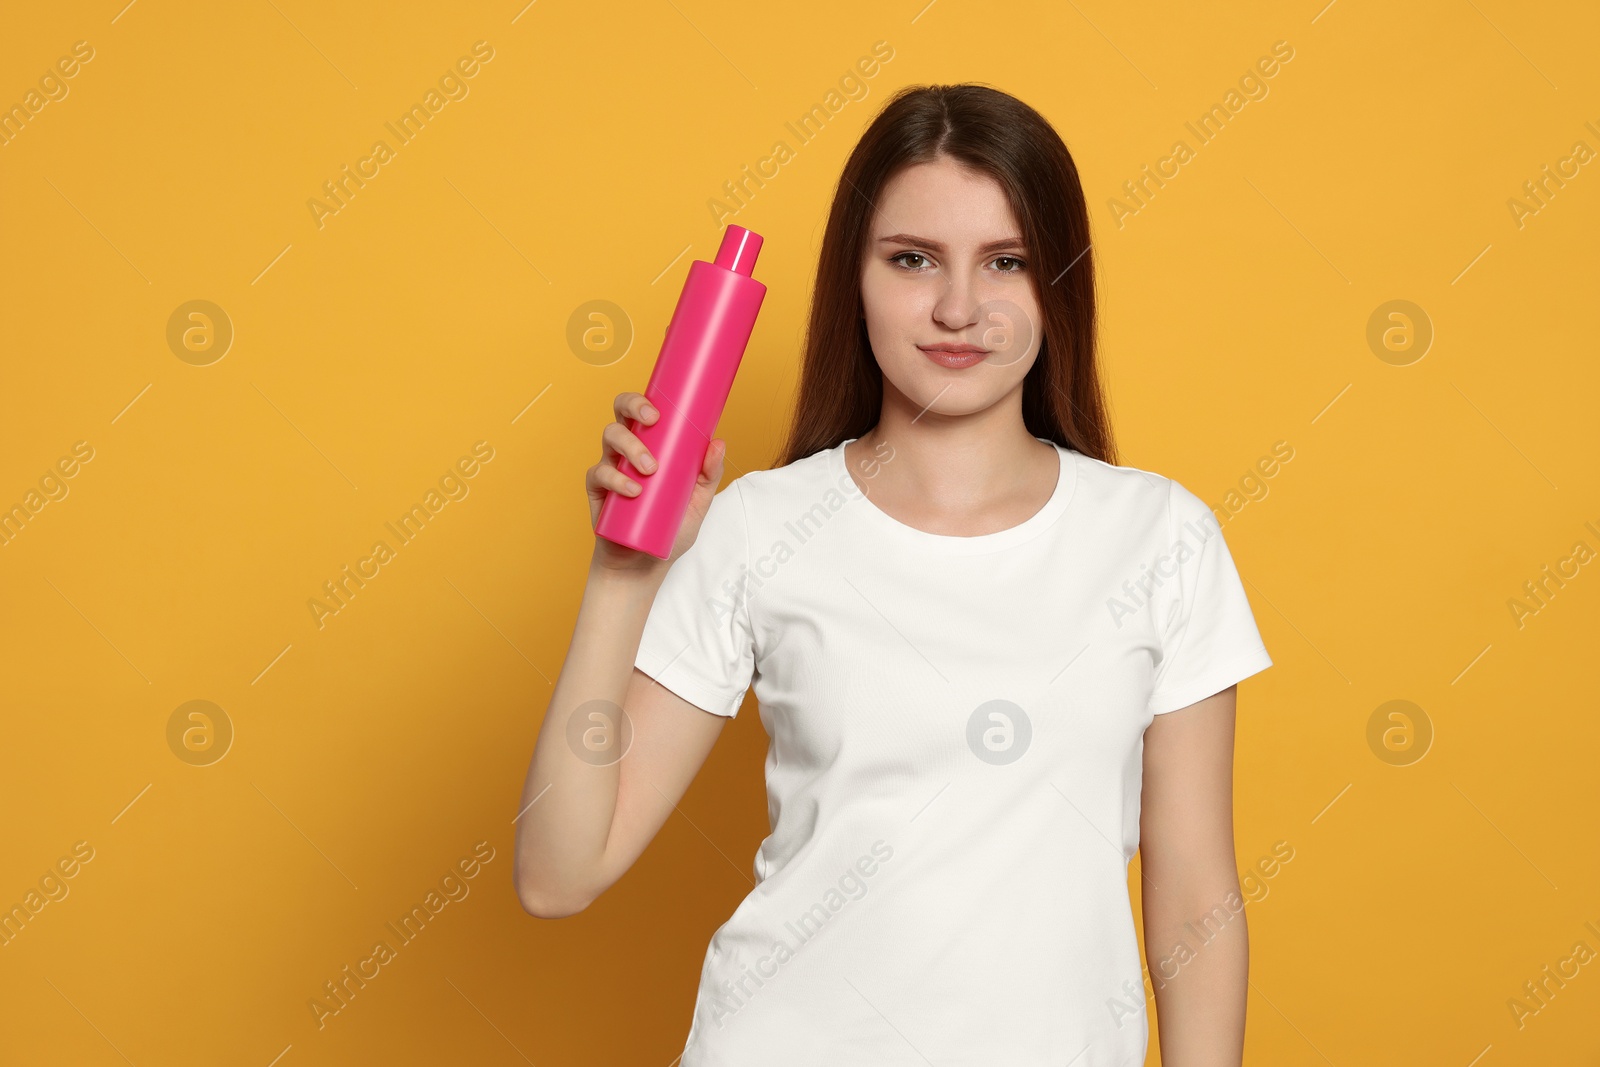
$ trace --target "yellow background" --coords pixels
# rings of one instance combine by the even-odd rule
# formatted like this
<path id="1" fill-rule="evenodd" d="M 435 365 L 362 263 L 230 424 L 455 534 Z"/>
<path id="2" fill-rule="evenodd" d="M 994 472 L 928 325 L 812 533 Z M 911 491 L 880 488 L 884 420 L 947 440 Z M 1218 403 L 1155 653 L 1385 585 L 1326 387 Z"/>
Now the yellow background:
<path id="1" fill-rule="evenodd" d="M 0 904 L 18 902 L 80 840 L 95 854 L 0 954 L 4 1062 L 97 1064 L 670 1063 L 682 1048 L 707 938 L 749 889 L 750 858 L 766 829 L 760 725 L 749 704 L 637 868 L 579 917 L 528 918 L 512 893 L 512 816 L 540 717 L 572 629 L 592 537 L 581 483 L 615 392 L 642 388 L 689 262 L 713 257 L 721 227 L 707 203 L 783 138 L 795 155 L 731 220 L 763 233 L 767 301 L 722 424 L 730 477 L 771 464 L 793 394 L 800 332 L 830 191 L 856 136 L 891 89 L 907 83 L 986 81 L 1039 107 L 1073 149 L 1091 202 L 1103 296 L 1104 355 L 1124 462 L 1170 475 L 1217 504 L 1279 440 L 1295 454 L 1225 527 L 1276 667 L 1241 686 L 1236 833 L 1241 870 L 1287 841 L 1293 852 L 1250 906 L 1249 1064 L 1588 1063 L 1600 1049 L 1600 962 L 1590 962 L 1519 1028 L 1506 1002 L 1600 928 L 1594 653 L 1600 566 L 1591 562 L 1519 628 L 1507 603 L 1581 541 L 1600 551 L 1593 321 L 1600 164 L 1590 162 L 1520 227 L 1507 203 L 1581 141 L 1600 150 L 1593 6 L 1473 3 L 1241 5 L 731 3 L 324 5 L 278 0 L 223 4 L 109 3 L 13 7 L 0 34 L 0 104 L 16 103 L 81 39 L 95 54 L 0 152 L 4 376 L 0 504 L 18 504 L 79 440 L 95 455 L 0 553 L 4 653 Z M 480 440 L 495 450 L 468 487 L 320 629 L 306 606 Z M 307 1004 L 483 840 L 495 859 L 323 1029 Z M 453 100 L 320 229 L 307 205 L 481 39 L 495 52 Z M 168 317 L 195 298 L 220 305 L 236 333 L 223 359 L 195 367 L 167 346 Z M 168 720 L 191 699 L 222 707 L 235 733 L 224 759 L 192 767 L 168 748 Z M 605 367 L 567 347 L 567 318 L 590 299 L 620 305 L 636 334 L 630 351 Z M 1396 298 L 1422 308 L 1435 335 L 1422 359 L 1396 367 L 1367 345 L 1368 318 Z M 1368 720 L 1388 700 L 1415 702 L 1435 734 L 1422 760 L 1394 766 L 1368 745 Z M 1295 54 L 1210 145 L 1185 130 L 1281 39 Z M 786 130 L 881 40 L 894 55 L 807 145 Z M 1120 228 L 1108 202 L 1182 138 L 1196 158 Z"/>

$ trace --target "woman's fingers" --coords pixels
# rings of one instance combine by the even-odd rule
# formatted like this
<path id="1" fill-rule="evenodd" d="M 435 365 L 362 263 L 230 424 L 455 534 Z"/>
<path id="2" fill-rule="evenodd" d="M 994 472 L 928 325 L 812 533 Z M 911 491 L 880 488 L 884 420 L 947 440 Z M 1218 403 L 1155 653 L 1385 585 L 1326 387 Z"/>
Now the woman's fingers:
<path id="1" fill-rule="evenodd" d="M 615 421 L 605 426 L 602 432 L 601 465 L 613 464 L 612 454 L 623 455 L 640 472 L 648 474 L 656 470 L 656 461 L 645 446 L 628 426 L 628 419 L 637 419 L 641 425 L 652 425 L 659 417 L 659 413 L 642 394 L 635 392 L 622 392 L 614 400 Z"/>
<path id="2" fill-rule="evenodd" d="M 639 419 L 645 425 L 653 424 L 660 415 L 643 394 L 631 391 L 624 391 L 614 398 L 614 412 L 616 422 L 625 424 L 629 418 Z"/>
<path id="3" fill-rule="evenodd" d="M 656 468 L 656 461 L 643 443 L 631 430 L 619 423 L 610 423 L 604 429 L 602 435 L 603 441 L 609 452 L 624 456 L 636 469 L 645 474 L 652 473 Z M 602 465 L 612 466 L 616 463 L 609 454 L 602 461 Z"/>
<path id="4" fill-rule="evenodd" d="M 622 493 L 627 496 L 635 496 L 642 490 L 638 482 L 624 474 L 615 466 L 608 464 L 598 464 L 589 470 L 586 480 L 586 489 L 592 493 L 598 488 Z"/>

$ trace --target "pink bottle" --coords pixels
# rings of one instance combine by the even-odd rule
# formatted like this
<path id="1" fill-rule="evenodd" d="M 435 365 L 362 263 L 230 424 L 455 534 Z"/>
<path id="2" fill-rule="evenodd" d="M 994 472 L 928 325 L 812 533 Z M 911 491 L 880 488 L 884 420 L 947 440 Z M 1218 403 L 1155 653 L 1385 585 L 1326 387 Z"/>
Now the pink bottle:
<path id="1" fill-rule="evenodd" d="M 617 468 L 642 486 L 636 497 L 609 492 L 600 509 L 595 533 L 609 540 L 662 559 L 669 558 L 708 449 L 727 400 L 767 288 L 750 276 L 763 240 L 757 233 L 729 224 L 714 262 L 693 261 L 644 394 L 660 414 L 654 425 L 642 426 L 632 418 L 628 428 L 637 435 L 659 464 L 654 473 L 642 474 L 624 456 L 617 456 Z"/>

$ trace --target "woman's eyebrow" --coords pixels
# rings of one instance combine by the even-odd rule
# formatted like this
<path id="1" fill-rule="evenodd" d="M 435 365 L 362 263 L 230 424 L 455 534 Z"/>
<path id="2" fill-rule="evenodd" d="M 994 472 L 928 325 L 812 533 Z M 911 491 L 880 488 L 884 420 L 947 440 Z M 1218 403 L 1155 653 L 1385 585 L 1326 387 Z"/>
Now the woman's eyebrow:
<path id="1" fill-rule="evenodd" d="M 880 243 L 910 244 L 929 248 L 942 253 L 947 249 L 943 243 L 923 237 L 902 233 L 898 233 L 877 238 Z M 1021 237 L 1012 237 L 989 242 L 977 249 L 981 254 L 1007 248 L 1026 248 Z"/>

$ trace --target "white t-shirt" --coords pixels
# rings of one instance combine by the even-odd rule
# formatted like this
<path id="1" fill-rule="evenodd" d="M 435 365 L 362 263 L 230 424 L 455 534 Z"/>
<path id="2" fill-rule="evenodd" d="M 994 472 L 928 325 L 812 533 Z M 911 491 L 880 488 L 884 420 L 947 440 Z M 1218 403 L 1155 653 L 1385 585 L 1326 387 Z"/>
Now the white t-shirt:
<path id="1" fill-rule="evenodd" d="M 669 568 L 649 613 L 635 665 L 702 710 L 734 717 L 752 681 L 770 742 L 765 766 L 771 831 L 753 859 L 754 888 L 710 940 L 681 1067 L 912 1065 L 1124 1067 L 1143 1064 L 1148 1040 L 1145 988 L 1128 890 L 1128 865 L 1138 845 L 1143 733 L 1155 715 L 1188 706 L 1272 665 L 1233 562 L 1210 508 L 1175 481 L 1135 468 L 1110 465 L 1056 445 L 1062 468 L 1052 497 L 1032 518 L 1006 530 L 967 538 L 919 531 L 889 516 L 855 488 L 840 444 L 783 467 L 742 475 L 714 497 L 695 544 Z"/>

